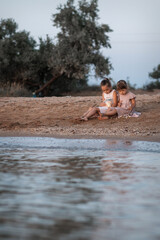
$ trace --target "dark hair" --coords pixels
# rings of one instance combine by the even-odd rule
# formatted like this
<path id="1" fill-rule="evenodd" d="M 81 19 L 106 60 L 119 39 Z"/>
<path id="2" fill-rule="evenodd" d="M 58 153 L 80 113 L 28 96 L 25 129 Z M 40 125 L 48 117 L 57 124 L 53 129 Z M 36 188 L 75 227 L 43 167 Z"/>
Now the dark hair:
<path id="1" fill-rule="evenodd" d="M 109 79 L 107 78 L 105 78 L 105 79 L 101 81 L 101 86 L 103 86 L 108 85 L 106 86 L 110 88 L 111 87 L 111 83 Z"/>
<path id="2" fill-rule="evenodd" d="M 117 90 L 127 89 L 127 84 L 125 80 L 119 80 L 117 83 Z"/>

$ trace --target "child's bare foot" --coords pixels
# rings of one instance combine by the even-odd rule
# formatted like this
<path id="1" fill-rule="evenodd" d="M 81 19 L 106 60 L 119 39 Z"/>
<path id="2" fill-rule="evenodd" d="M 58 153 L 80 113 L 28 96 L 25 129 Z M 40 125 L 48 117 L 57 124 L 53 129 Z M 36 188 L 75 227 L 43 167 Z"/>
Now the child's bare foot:
<path id="1" fill-rule="evenodd" d="M 82 117 L 75 118 L 75 120 L 80 121 L 88 121 L 88 118 L 86 117 L 80 116 Z"/>
<path id="2" fill-rule="evenodd" d="M 83 121 L 88 121 L 88 118 L 86 117 L 81 117 L 80 120 Z"/>

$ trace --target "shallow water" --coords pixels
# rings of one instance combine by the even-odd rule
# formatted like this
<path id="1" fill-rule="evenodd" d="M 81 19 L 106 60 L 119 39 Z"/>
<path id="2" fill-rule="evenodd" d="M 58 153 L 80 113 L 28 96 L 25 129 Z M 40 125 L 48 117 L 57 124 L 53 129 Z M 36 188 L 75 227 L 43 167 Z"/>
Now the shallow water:
<path id="1" fill-rule="evenodd" d="M 23 240 L 41 239 L 66 240 L 88 240 L 92 239 L 109 240 L 123 239 L 124 240 L 160 240 L 160 143 L 139 141 L 101 140 L 96 140 L 41 138 L 22 137 L 0 138 L 0 139 L 0 239 Z"/>

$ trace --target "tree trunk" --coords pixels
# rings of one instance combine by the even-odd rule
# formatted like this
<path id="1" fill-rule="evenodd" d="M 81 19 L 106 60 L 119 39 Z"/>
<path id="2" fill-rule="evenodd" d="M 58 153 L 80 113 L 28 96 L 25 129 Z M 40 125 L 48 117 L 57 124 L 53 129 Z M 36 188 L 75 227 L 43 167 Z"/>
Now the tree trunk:
<path id="1" fill-rule="evenodd" d="M 53 77 L 53 78 L 43 85 L 42 87 L 35 91 L 35 94 L 37 94 L 41 92 L 42 91 L 51 84 L 52 84 L 53 81 L 57 79 L 57 78 L 61 76 L 62 75 L 60 75 Z"/>

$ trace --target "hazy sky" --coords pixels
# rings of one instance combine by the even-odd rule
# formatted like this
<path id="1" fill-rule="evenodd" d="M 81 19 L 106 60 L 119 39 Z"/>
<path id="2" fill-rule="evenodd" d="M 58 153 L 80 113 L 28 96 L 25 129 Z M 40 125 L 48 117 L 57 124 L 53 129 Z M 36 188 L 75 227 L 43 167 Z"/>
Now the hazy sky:
<path id="1" fill-rule="evenodd" d="M 160 0 L 99 0 L 99 23 L 104 23 L 109 25 L 113 32 L 109 33 L 112 49 L 103 49 L 103 54 L 108 57 L 109 57 L 114 69 L 110 75 L 116 82 L 121 79 L 125 80 L 129 77 L 130 82 L 140 87 L 144 84 L 150 81 L 148 75 L 160 62 Z M 66 3 L 66 0 L 0 0 L 0 18 L 13 18 L 18 23 L 19 29 L 29 31 L 36 40 L 40 37 L 46 38 L 45 37 L 47 33 L 53 39 L 58 31 L 58 30 L 53 27 L 51 19 L 53 14 L 57 12 L 56 8 L 58 5 Z M 99 81 L 95 80 L 93 76 L 90 79 L 90 83 L 99 84 Z"/>

